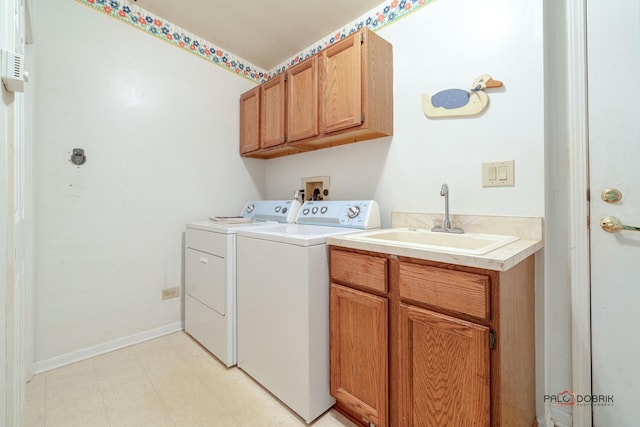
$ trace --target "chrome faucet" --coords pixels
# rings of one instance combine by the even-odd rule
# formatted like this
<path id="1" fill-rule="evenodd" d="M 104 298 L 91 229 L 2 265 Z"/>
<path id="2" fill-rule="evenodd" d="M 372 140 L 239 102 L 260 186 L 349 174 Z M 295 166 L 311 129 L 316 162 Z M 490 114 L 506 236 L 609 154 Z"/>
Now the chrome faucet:
<path id="1" fill-rule="evenodd" d="M 443 232 L 461 234 L 465 232 L 462 229 L 457 227 L 452 227 L 449 213 L 449 189 L 447 184 L 443 183 L 441 187 L 440 194 L 441 196 L 445 197 L 445 217 L 442 226 L 434 226 L 432 229 L 433 232 Z"/>

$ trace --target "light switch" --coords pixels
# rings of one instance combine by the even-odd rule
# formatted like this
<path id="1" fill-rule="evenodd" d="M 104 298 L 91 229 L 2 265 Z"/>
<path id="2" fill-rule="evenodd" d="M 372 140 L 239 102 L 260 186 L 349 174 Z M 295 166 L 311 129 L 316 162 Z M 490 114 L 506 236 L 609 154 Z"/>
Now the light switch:
<path id="1" fill-rule="evenodd" d="M 496 167 L 494 166 L 489 166 L 488 171 L 488 179 L 491 181 L 496 180 Z"/>
<path id="2" fill-rule="evenodd" d="M 515 173 L 514 171 L 515 161 L 513 160 L 506 161 L 484 162 L 482 164 L 482 183 L 483 187 L 496 187 L 515 186 Z"/>
<path id="3" fill-rule="evenodd" d="M 498 169 L 498 179 L 502 181 L 506 181 L 507 179 L 507 166 L 499 166 Z"/>

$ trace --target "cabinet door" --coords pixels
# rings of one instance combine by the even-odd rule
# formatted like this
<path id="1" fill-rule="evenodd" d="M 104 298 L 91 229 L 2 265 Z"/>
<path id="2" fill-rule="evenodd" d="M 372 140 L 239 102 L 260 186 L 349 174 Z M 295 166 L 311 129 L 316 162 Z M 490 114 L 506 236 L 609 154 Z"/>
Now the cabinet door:
<path id="1" fill-rule="evenodd" d="M 322 52 L 323 67 L 322 78 L 322 108 L 323 130 L 328 133 L 360 125 L 362 109 L 361 66 L 362 62 L 361 53 L 361 34 L 354 34 Z"/>
<path id="2" fill-rule="evenodd" d="M 285 91 L 285 76 L 283 72 L 262 85 L 261 86 L 261 121 L 260 132 L 262 144 L 262 148 L 267 148 L 279 145 L 285 142 L 285 122 L 286 118 Z"/>
<path id="3" fill-rule="evenodd" d="M 362 421 L 380 426 L 387 426 L 387 413 L 388 391 L 387 381 L 388 371 L 388 359 L 387 355 L 388 343 L 388 303 L 387 299 L 331 283 L 330 292 L 330 333 L 331 393 L 340 403 L 361 416 Z"/>
<path id="4" fill-rule="evenodd" d="M 400 309 L 400 319 L 401 357 L 400 366 L 401 384 L 400 388 L 401 426 L 490 426 L 490 407 L 489 328 L 448 316 L 415 307 L 401 304 Z"/>
<path id="5" fill-rule="evenodd" d="M 240 100 L 240 150 L 241 154 L 248 153 L 260 149 L 260 87 L 257 87 L 241 95 Z"/>
<path id="6" fill-rule="evenodd" d="M 316 136 L 319 134 L 318 95 L 319 86 L 318 73 L 318 58 L 315 56 L 288 70 L 287 87 L 287 126 L 288 142 L 296 141 Z"/>

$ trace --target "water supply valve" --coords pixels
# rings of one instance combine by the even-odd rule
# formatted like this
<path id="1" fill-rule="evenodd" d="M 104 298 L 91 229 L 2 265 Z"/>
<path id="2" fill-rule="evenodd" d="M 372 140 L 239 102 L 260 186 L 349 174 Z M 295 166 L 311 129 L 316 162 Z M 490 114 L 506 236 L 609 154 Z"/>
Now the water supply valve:
<path id="1" fill-rule="evenodd" d="M 74 148 L 71 156 L 70 161 L 74 164 L 79 166 L 84 164 L 86 161 L 86 157 L 84 153 L 84 150 L 80 148 Z"/>

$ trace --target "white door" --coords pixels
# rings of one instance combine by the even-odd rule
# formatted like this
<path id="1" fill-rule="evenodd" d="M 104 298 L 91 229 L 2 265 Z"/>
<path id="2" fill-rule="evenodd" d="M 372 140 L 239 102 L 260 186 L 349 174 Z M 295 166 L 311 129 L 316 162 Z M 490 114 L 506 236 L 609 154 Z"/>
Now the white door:
<path id="1" fill-rule="evenodd" d="M 592 392 L 600 401 L 593 406 L 593 426 L 638 426 L 640 395 L 640 333 L 638 329 L 640 314 L 640 231 L 622 230 L 610 234 L 601 228 L 602 218 L 617 217 L 622 224 L 640 227 L 640 120 L 638 83 L 640 79 L 640 2 L 636 0 L 587 0 L 589 130 L 591 247 L 592 376 Z M 604 202 L 600 193 L 609 188 L 620 190 L 623 198 L 619 201 Z"/>

